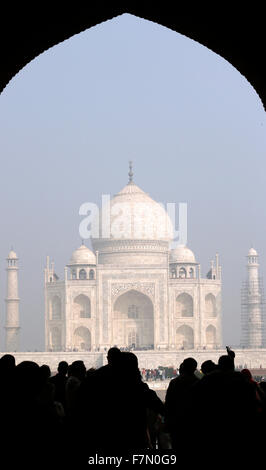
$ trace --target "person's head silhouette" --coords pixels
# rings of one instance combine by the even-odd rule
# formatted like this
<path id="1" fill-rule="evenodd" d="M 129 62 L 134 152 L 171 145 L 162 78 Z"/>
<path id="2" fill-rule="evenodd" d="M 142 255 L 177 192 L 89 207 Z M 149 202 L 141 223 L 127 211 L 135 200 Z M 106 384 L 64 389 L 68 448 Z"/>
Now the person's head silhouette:
<path id="1" fill-rule="evenodd" d="M 121 353 L 120 349 L 116 347 L 113 347 L 109 349 L 107 355 L 108 364 L 111 366 L 112 366 L 116 365 L 119 361 L 121 357 Z"/>
<path id="2" fill-rule="evenodd" d="M 59 374 L 65 376 L 67 374 L 68 370 L 68 363 L 65 361 L 60 361 L 58 365 L 58 369 L 57 369 Z"/>
<path id="3" fill-rule="evenodd" d="M 184 359 L 183 363 L 181 368 L 182 374 L 187 375 L 192 375 L 196 371 L 197 365 L 197 361 L 193 358 L 189 358 L 191 357 Z"/>
<path id="4" fill-rule="evenodd" d="M 70 368 L 69 368 L 71 376 L 78 378 L 79 380 L 83 380 L 85 378 L 86 372 L 86 368 L 83 361 L 81 360 L 77 360 L 72 363 Z"/>
<path id="5" fill-rule="evenodd" d="M 204 375 L 208 374 L 212 372 L 217 369 L 217 367 L 215 363 L 211 360 L 207 360 L 203 362 L 201 366 L 201 370 Z"/>
<path id="6" fill-rule="evenodd" d="M 15 369 L 15 358 L 13 355 L 9 354 L 4 354 L 0 359 L 0 372 L 9 372 Z"/>
<path id="7" fill-rule="evenodd" d="M 233 358 L 227 355 L 221 355 L 218 361 L 218 368 L 223 372 L 229 372 L 234 370 L 234 362 Z"/>

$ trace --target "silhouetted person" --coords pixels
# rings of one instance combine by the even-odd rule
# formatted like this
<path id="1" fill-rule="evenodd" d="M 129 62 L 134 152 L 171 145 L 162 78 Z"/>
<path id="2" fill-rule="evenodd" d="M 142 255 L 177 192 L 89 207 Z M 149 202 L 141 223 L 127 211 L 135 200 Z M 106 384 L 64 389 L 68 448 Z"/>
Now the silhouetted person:
<path id="1" fill-rule="evenodd" d="M 213 371 L 205 375 L 193 389 L 193 408 L 191 412 L 195 420 L 195 435 L 198 436 L 197 445 L 204 446 L 206 435 L 208 435 L 208 443 L 210 448 L 215 448 L 218 442 L 223 443 L 226 447 L 226 452 L 232 452 L 236 444 L 236 437 L 243 443 L 243 439 L 250 439 L 256 428 L 256 400 L 254 389 L 251 385 L 240 372 L 235 371 L 234 366 L 234 354 L 231 350 L 228 355 L 223 355 L 219 358 L 217 368 Z"/>
<path id="2" fill-rule="evenodd" d="M 181 444 L 184 445 L 184 439 L 189 429 L 193 427 L 193 423 L 190 422 L 188 414 L 191 406 L 191 389 L 199 380 L 195 374 L 197 367 L 197 361 L 193 358 L 186 358 L 180 366 L 179 372 L 179 376 L 171 380 L 168 387 L 165 400 L 166 420 L 166 427 L 170 434 L 173 448 L 178 449 Z"/>
<path id="3" fill-rule="evenodd" d="M 218 364 L 218 370 L 226 373 L 227 372 L 233 372 L 234 370 L 234 359 L 232 356 L 228 355 L 223 355 L 219 357 Z"/>
<path id="4" fill-rule="evenodd" d="M 96 370 L 96 369 L 92 367 L 87 370 L 85 379 L 89 379 L 88 380 L 92 377 L 93 377 L 94 374 Z"/>
<path id="5" fill-rule="evenodd" d="M 109 349 L 107 355 L 108 365 L 111 366 L 115 366 L 117 362 L 118 361 L 119 361 L 121 356 L 121 352 L 119 348 L 115 347 L 113 347 Z"/>
<path id="6" fill-rule="evenodd" d="M 35 362 L 29 361 L 23 361 L 15 367 L 13 401 L 9 416 L 12 429 L 15 429 L 19 436 L 15 445 L 16 452 L 12 454 L 12 463 L 14 458 L 16 462 L 15 468 L 19 464 L 24 463 L 28 466 L 35 462 L 36 465 L 36 458 L 41 459 L 41 463 L 47 465 L 51 455 L 53 455 L 54 462 L 58 456 L 58 450 L 63 444 L 64 438 L 62 433 L 63 431 L 53 400 L 53 385 L 49 382 L 50 368 L 46 365 L 39 367 Z M 47 448 L 44 453 L 45 446 Z"/>
<path id="7" fill-rule="evenodd" d="M 0 409 L 5 407 L 7 402 L 9 402 L 12 398 L 13 386 L 15 370 L 15 356 L 8 354 L 4 354 L 0 359 L 0 379 L 1 383 L 0 390 Z"/>
<path id="8" fill-rule="evenodd" d="M 49 366 L 45 364 L 41 366 L 40 365 L 39 370 L 40 390 L 37 396 L 38 402 L 42 405 L 46 405 L 47 403 L 51 404 L 54 400 L 54 388 L 53 384 L 49 381 L 51 375 L 51 371 Z"/>
<path id="9" fill-rule="evenodd" d="M 68 378 L 66 384 L 66 411 L 68 416 L 72 416 L 74 412 L 74 409 L 76 405 L 76 398 L 77 392 L 81 383 L 82 383 L 85 378 L 86 374 L 86 368 L 82 360 L 77 360 L 70 365 L 68 369 Z"/>
<path id="10" fill-rule="evenodd" d="M 256 408 L 258 415 L 258 417 L 262 418 L 262 413 L 264 412 L 265 402 L 265 396 L 264 392 L 259 383 L 256 382 L 252 376 L 252 375 L 249 369 L 246 368 L 241 370 L 241 373 L 251 385 L 254 389 L 254 391 L 256 399 Z"/>
<path id="11" fill-rule="evenodd" d="M 51 376 L 51 371 L 50 367 L 46 364 L 44 364 L 39 367 L 39 372 L 40 378 L 43 383 L 47 383 Z"/>
<path id="12" fill-rule="evenodd" d="M 30 461 L 32 456 L 30 452 L 34 449 L 39 449 L 40 440 L 42 440 L 44 436 L 43 429 L 43 418 L 37 398 L 41 390 L 41 379 L 39 371 L 39 367 L 35 362 L 29 361 L 24 361 L 16 365 L 14 377 L 14 385 L 13 402 L 9 412 L 10 416 L 9 417 L 12 428 L 15 429 L 20 438 L 16 443 L 16 453 L 12 453 L 12 457 L 19 459 L 20 462 Z M 30 446 L 26 444 L 30 442 Z"/>
<path id="13" fill-rule="evenodd" d="M 266 383 L 263 379 L 259 384 L 261 390 L 263 394 L 261 397 L 262 399 L 263 404 L 262 411 L 262 416 L 263 414 L 262 421 L 263 419 L 265 424 L 266 419 Z"/>
<path id="14" fill-rule="evenodd" d="M 68 364 L 66 361 L 62 361 L 60 362 L 59 362 L 57 370 L 58 370 L 57 374 L 50 378 L 51 383 L 54 385 L 55 389 L 54 396 L 54 400 L 57 402 L 61 403 L 65 411 L 66 405 L 66 398 L 65 393 L 67 378 L 68 368 Z"/>
<path id="15" fill-rule="evenodd" d="M 228 346 L 226 346 L 227 355 L 232 359 L 233 363 L 234 363 L 235 356 L 235 352 Z"/>
<path id="16" fill-rule="evenodd" d="M 15 358 L 13 355 L 9 354 L 4 354 L 0 359 L 0 372 L 1 374 L 9 371 L 14 371 L 15 367 Z"/>
<path id="17" fill-rule="evenodd" d="M 16 387 L 15 374 L 16 370 L 15 365 L 15 357 L 9 354 L 6 354 L 0 358 L 0 414 L 2 430 L 2 449 L 7 449 L 9 444 L 9 438 L 14 429 L 13 426 L 14 421 L 16 418 Z"/>
<path id="18" fill-rule="evenodd" d="M 92 455 L 92 452 L 109 453 L 108 455 L 121 455 L 131 450 L 143 450 L 149 447 L 147 428 L 147 412 L 149 408 L 157 413 L 164 414 L 164 405 L 156 394 L 142 380 L 138 365 L 137 357 L 132 352 L 120 352 L 111 363 L 95 371 L 89 382 L 85 380 L 80 388 L 78 396 L 79 410 L 76 428 L 81 430 L 78 442 L 82 442 L 81 447 Z M 86 439 L 84 432 L 86 428 Z"/>
<path id="19" fill-rule="evenodd" d="M 204 375 L 206 375 L 216 370 L 217 366 L 212 360 L 207 360 L 203 362 L 201 366 L 201 370 Z"/>

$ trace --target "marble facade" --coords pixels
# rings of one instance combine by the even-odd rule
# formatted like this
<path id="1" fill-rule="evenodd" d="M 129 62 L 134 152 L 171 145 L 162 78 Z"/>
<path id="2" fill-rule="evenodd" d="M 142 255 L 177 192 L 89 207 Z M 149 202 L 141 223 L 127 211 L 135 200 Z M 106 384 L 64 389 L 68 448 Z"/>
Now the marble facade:
<path id="1" fill-rule="evenodd" d="M 103 210 L 100 215 L 100 231 L 98 237 L 92 238 L 92 250 L 83 244 L 73 252 L 70 261 L 65 268 L 64 280 L 60 280 L 56 274 L 54 264 L 47 259 L 45 271 L 45 349 L 49 352 L 100 352 L 113 346 L 155 351 L 168 351 L 202 349 L 214 350 L 222 346 L 221 307 L 221 269 L 217 255 L 206 277 L 202 276 L 200 266 L 191 250 L 183 244 L 172 247 L 172 231 L 171 222 L 168 215 L 161 205 L 153 200 L 133 182 L 131 176 L 127 185 L 111 200 L 109 221 L 111 229 L 115 226 L 116 230 L 107 237 L 102 228 Z M 125 209 L 126 216 L 118 224 L 117 217 L 118 209 Z M 122 235 L 117 229 L 122 226 L 123 230 Z"/>

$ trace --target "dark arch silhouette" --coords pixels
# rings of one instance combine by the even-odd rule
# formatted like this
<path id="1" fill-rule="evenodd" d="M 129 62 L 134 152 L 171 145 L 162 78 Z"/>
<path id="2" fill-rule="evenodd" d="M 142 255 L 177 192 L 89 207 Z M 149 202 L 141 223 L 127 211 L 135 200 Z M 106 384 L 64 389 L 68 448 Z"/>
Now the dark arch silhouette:
<path id="1" fill-rule="evenodd" d="M 52 8 L 44 4 L 38 13 L 30 3 L 22 2 L 14 7 L 13 2 L 6 3 L 5 7 L 1 6 L 0 33 L 0 93 L 10 80 L 30 61 L 49 48 L 95 25 L 122 14 L 127 13 L 158 23 L 184 35 L 200 43 L 230 62 L 250 83 L 254 87 L 261 99 L 266 110 L 266 72 L 265 65 L 266 37 L 264 16 L 256 6 L 240 7 L 236 8 L 221 6 L 218 11 L 203 7 L 196 9 L 190 7 L 188 12 L 176 11 L 176 3 L 166 1 L 162 3 L 150 2 L 112 1 L 113 2 L 92 2 L 88 5 L 65 3 L 64 7 L 54 4 Z"/>

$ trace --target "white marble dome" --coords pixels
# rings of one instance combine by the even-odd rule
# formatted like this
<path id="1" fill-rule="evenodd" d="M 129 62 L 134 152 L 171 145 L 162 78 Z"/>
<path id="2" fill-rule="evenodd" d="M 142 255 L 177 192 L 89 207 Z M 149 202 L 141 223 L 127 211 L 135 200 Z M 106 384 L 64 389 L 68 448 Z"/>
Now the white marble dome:
<path id="1" fill-rule="evenodd" d="M 73 252 L 70 261 L 69 265 L 95 265 L 96 263 L 96 257 L 94 253 L 87 247 L 83 244 Z"/>
<path id="2" fill-rule="evenodd" d="M 18 259 L 17 255 L 14 251 L 14 250 L 11 249 L 11 250 L 8 255 L 7 259 Z"/>
<path id="3" fill-rule="evenodd" d="M 176 248 L 171 250 L 170 253 L 170 263 L 196 263 L 195 255 L 194 254 L 187 246 L 179 244 Z"/>
<path id="4" fill-rule="evenodd" d="M 105 207 L 100 214 L 100 234 L 102 238 L 110 238 L 112 240 L 160 240 L 169 241 L 173 239 L 173 228 L 171 220 L 163 206 L 156 202 L 133 182 L 129 182 L 122 190 L 111 199 L 110 204 L 110 219 L 107 218 L 107 233 L 111 233 L 109 237 L 102 230 L 102 219 L 105 213 Z"/>
<path id="5" fill-rule="evenodd" d="M 253 247 L 251 248 L 250 249 L 248 253 L 248 256 L 258 256 L 257 252 Z"/>

